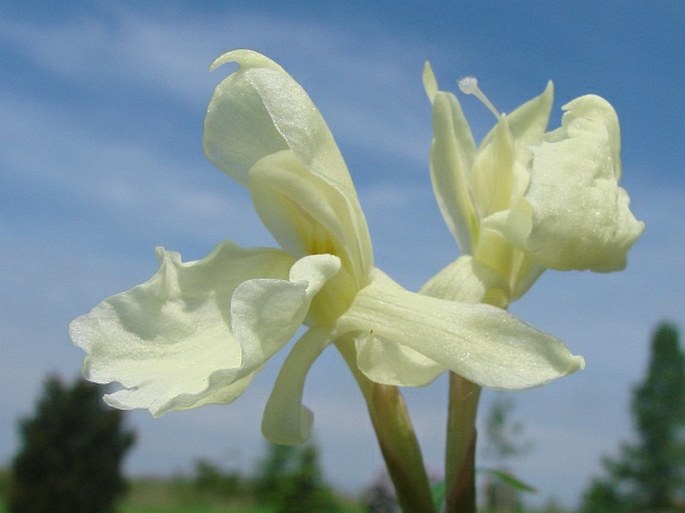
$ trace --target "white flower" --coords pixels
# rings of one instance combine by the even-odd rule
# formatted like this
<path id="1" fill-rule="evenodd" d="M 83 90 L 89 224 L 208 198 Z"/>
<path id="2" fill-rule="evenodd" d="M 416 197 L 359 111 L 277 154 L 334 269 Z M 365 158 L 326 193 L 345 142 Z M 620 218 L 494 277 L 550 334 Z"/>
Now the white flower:
<path id="1" fill-rule="evenodd" d="M 481 385 L 509 388 L 523 388 L 538 385 L 580 368 L 583 360 L 570 354 L 560 341 L 528 326 L 502 310 L 485 305 L 467 305 L 407 292 L 374 266 L 367 225 L 345 163 L 321 115 L 302 88 L 279 65 L 254 51 L 238 50 L 222 55 L 212 67 L 235 61 L 241 66 L 216 88 L 205 121 L 204 150 L 212 163 L 250 190 L 257 213 L 283 249 L 244 249 L 225 241 L 204 259 L 183 264 L 179 254 L 158 249 L 161 268 L 149 281 L 110 298 L 70 324 L 72 341 L 87 352 L 83 375 L 98 383 L 119 382 L 124 388 L 105 397 L 108 403 L 119 408 L 147 408 L 155 415 L 212 403 L 227 403 L 239 396 L 264 364 L 292 338 L 303 323 L 307 328 L 286 359 L 264 412 L 263 433 L 277 443 L 299 443 L 308 436 L 313 416 L 301 403 L 304 381 L 311 364 L 330 343 L 354 347 L 360 369 L 373 379 L 405 385 L 423 384 L 435 377 L 436 369 L 448 368 Z"/>
<path id="2" fill-rule="evenodd" d="M 495 115 L 498 121 L 478 148 L 458 101 L 453 94 L 440 90 L 428 63 L 424 71 L 424 85 L 432 103 L 434 136 L 431 152 L 431 176 L 435 193 L 443 215 L 464 255 L 427 284 L 423 292 L 440 297 L 460 297 L 468 292 L 452 282 L 471 282 L 473 298 L 483 294 L 487 301 L 504 306 L 522 295 L 545 269 L 613 271 L 625 268 L 627 252 L 643 231 L 645 224 L 636 220 L 630 211 L 628 194 L 618 184 L 621 175 L 619 123 L 615 111 L 607 101 L 595 95 L 582 96 L 566 104 L 561 128 L 546 133 L 553 97 L 551 81 L 543 93 L 506 115 L 498 113 L 478 88 L 476 80 L 468 77 L 460 82 L 461 91 L 477 95 Z"/>

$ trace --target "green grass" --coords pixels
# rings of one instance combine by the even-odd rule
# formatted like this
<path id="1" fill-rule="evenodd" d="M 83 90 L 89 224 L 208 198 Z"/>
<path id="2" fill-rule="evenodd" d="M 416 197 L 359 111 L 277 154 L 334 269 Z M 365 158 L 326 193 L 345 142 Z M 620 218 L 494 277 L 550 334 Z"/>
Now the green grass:
<path id="1" fill-rule="evenodd" d="M 195 505 L 157 506 L 145 506 L 129 504 L 130 505 L 124 505 L 119 509 L 119 513 L 273 513 L 273 509 L 256 506 L 235 506 L 203 505 L 199 504 Z M 339 513 L 363 513 L 363 509 L 355 507 L 341 509 Z"/>
<path id="2" fill-rule="evenodd" d="M 131 482 L 128 493 L 118 508 L 118 513 L 261 513 L 271 513 L 268 509 L 256 508 L 251 504 L 247 504 L 236 501 L 222 501 L 216 498 L 198 496 L 187 481 L 177 481 L 162 479 L 138 479 Z"/>
<path id="3" fill-rule="evenodd" d="M 273 510 L 256 507 L 225 506 L 200 504 L 190 505 L 146 506 L 142 505 L 128 504 L 123 506 L 118 509 L 119 513 L 272 513 Z"/>
<path id="4" fill-rule="evenodd" d="M 235 498 L 231 500 L 223 499 L 205 494 L 198 494 L 189 481 L 181 479 L 167 479 L 146 478 L 130 480 L 128 493 L 121 501 L 116 509 L 116 513 L 275 513 L 271 507 L 256 505 L 248 499 Z M 364 513 L 364 510 L 352 501 L 348 501 L 340 508 L 339 513 Z M 2 491 L 0 488 L 0 513 L 9 513 Z"/>
<path id="5" fill-rule="evenodd" d="M 200 503 L 194 504 L 186 504 L 169 502 L 163 505 L 137 504 L 127 499 L 122 503 L 118 509 L 118 513 L 273 513 L 273 509 L 258 506 L 250 505 L 241 506 L 237 505 L 224 505 Z M 363 509 L 353 506 L 340 509 L 340 513 L 363 513 Z M 8 513 L 4 501 L 0 499 L 0 513 Z"/>
<path id="6" fill-rule="evenodd" d="M 222 500 L 215 497 L 198 494 L 187 481 L 178 481 L 162 479 L 138 479 L 131 482 L 129 492 L 118 509 L 118 513 L 273 513 L 273 508 L 257 505 L 245 499 Z M 364 513 L 363 509 L 353 502 L 349 502 L 342 506 L 338 513 Z"/>

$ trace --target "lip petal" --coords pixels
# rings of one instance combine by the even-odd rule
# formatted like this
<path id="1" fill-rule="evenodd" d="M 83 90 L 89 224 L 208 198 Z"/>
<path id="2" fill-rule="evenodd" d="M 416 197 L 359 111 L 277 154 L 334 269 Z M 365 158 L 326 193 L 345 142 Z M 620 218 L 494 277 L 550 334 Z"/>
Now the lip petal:
<path id="1" fill-rule="evenodd" d="M 621 174 L 619 125 L 615 111 L 607 101 L 597 96 L 589 95 L 578 98 L 566 105 L 561 127 L 547 135 L 539 145 L 532 147 L 533 158 L 529 167 L 530 183 L 521 208 L 530 212 L 530 231 L 525 240 L 515 241 L 540 265 L 557 270 L 586 269 L 601 272 L 620 270 L 625 267 L 628 251 L 644 230 L 644 223 L 637 221 L 630 210 L 628 193 L 617 184 Z"/>
<path id="2" fill-rule="evenodd" d="M 159 248 L 160 269 L 150 280 L 127 291 L 108 298 L 86 314 L 75 319 L 70 326 L 70 335 L 74 344 L 87 352 L 83 372 L 88 380 L 100 383 L 118 382 L 125 388 L 107 396 L 107 401 L 121 409 L 146 408 L 155 416 L 171 410 L 181 410 L 205 404 L 230 402 L 240 395 L 264 361 L 247 362 L 241 345 L 231 328 L 230 305 L 233 292 L 241 282 L 257 277 L 286 280 L 294 258 L 278 250 L 241 248 L 231 242 L 224 242 L 203 260 L 182 262 L 179 254 Z"/>

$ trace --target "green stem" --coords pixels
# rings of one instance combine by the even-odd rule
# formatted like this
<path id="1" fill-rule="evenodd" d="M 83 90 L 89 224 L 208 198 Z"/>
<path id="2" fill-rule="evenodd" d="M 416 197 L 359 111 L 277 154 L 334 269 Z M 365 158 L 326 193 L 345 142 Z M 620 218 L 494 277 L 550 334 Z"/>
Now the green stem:
<path id="1" fill-rule="evenodd" d="M 397 387 L 374 384 L 373 389 L 373 407 L 368 407 L 383 456 L 391 478 L 395 486 L 399 503 L 404 513 L 429 513 L 435 511 L 428 478 L 423 462 L 421 451 L 409 418 L 404 400 Z"/>
<path id="2" fill-rule="evenodd" d="M 476 418 L 480 393 L 480 387 L 458 375 L 450 373 L 445 470 L 445 508 L 444 513 L 476 513 L 475 465 L 476 435 Z"/>
<path id="3" fill-rule="evenodd" d="M 403 397 L 397 387 L 377 384 L 369 380 L 357 367 L 354 346 L 351 340 L 336 344 L 353 374 L 366 401 L 370 416 L 388 472 L 396 491 L 398 503 L 404 513 L 435 513 L 431 490 L 422 455 Z"/>

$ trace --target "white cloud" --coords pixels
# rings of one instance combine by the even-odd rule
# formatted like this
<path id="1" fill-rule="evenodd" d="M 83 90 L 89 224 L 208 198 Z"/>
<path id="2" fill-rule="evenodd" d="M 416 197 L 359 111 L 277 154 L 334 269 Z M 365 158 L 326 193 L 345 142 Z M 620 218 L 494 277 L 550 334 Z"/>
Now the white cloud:
<path id="1" fill-rule="evenodd" d="M 122 88 L 186 102 L 196 108 L 202 108 L 209 97 L 213 87 L 226 71 L 207 72 L 212 60 L 225 51 L 238 47 L 250 47 L 263 51 L 283 64 L 309 91 L 342 139 L 378 154 L 395 154 L 402 159 L 409 159 L 416 165 L 426 165 L 430 107 L 421 86 L 421 67 L 426 56 L 432 52 L 428 44 L 406 44 L 398 46 L 397 41 L 378 34 L 373 45 L 358 52 L 358 35 L 317 21 L 272 18 L 241 12 L 211 17 L 184 13 L 183 19 L 174 16 L 146 17 L 122 7 L 105 5 L 106 15 L 81 14 L 66 23 L 38 25 L 10 19 L 0 21 L 0 37 L 39 68 L 47 70 L 63 80 L 89 90 Z M 388 54 L 401 59 L 387 59 Z"/>

